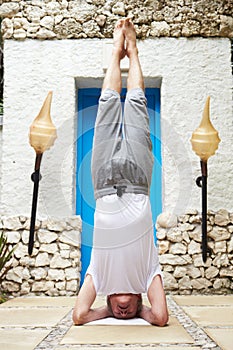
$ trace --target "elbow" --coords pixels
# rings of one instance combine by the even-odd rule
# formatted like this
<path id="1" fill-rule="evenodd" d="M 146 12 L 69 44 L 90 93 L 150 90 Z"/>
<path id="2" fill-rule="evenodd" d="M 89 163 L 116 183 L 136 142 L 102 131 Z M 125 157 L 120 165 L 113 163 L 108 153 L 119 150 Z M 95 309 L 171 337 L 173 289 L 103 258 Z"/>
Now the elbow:
<path id="1" fill-rule="evenodd" d="M 169 316 L 167 312 L 166 313 L 160 314 L 156 314 L 156 317 L 155 315 L 153 322 L 152 320 L 152 324 L 160 327 L 163 327 L 167 325 L 169 321 Z"/>
<path id="2" fill-rule="evenodd" d="M 162 327 L 166 326 L 167 325 L 169 320 L 169 316 L 167 315 L 163 315 L 165 316 L 160 317 L 157 323 L 157 326 Z"/>
<path id="3" fill-rule="evenodd" d="M 84 318 L 84 316 L 76 311 L 74 310 L 72 317 L 73 321 L 74 324 L 77 325 L 83 325 L 85 323 Z"/>

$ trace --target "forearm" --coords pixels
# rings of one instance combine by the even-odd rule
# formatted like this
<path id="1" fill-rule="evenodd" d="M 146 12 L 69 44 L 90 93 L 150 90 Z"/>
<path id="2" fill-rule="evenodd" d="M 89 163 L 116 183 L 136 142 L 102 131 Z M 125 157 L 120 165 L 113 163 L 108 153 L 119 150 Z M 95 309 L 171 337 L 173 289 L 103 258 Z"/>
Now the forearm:
<path id="1" fill-rule="evenodd" d="M 98 320 L 112 316 L 111 315 L 111 314 L 106 306 L 105 306 L 94 309 L 90 309 L 87 313 L 80 315 L 76 315 L 74 314 L 73 318 L 74 322 L 76 325 L 80 325 L 93 321 Z"/>
<path id="2" fill-rule="evenodd" d="M 139 316 L 148 322 L 153 325 L 161 326 L 165 326 L 166 325 L 168 321 L 168 317 L 166 313 L 166 315 L 162 315 L 162 318 L 161 315 L 156 315 L 156 313 L 152 313 L 152 312 L 151 308 L 147 307 L 148 306 L 143 305 L 141 310 L 139 314 Z"/>

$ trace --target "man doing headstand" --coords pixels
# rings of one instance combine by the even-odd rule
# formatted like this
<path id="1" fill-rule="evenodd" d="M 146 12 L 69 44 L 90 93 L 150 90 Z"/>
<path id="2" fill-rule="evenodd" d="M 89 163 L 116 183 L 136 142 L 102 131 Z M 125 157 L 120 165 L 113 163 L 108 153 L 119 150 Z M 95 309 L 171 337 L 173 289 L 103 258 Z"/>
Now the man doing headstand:
<path id="1" fill-rule="evenodd" d="M 144 83 L 136 43 L 136 34 L 133 24 L 128 18 L 117 22 L 114 32 L 114 43 L 111 61 L 104 80 L 96 119 L 92 161 L 92 174 L 96 204 L 94 223 L 93 247 L 90 264 L 88 268 L 84 282 L 79 292 L 73 314 L 73 321 L 77 325 L 108 317 L 113 317 L 125 319 L 136 317 L 142 318 L 154 325 L 163 326 L 168 323 L 168 313 L 161 275 L 157 250 L 154 244 L 153 227 L 149 197 L 149 191 L 151 180 L 153 161 L 146 103 L 144 92 Z M 126 54 L 129 59 L 129 69 L 127 83 L 127 91 L 123 116 L 120 98 L 120 94 L 122 87 L 120 61 Z M 97 294 L 107 295 L 107 305 L 95 309 L 91 308 Z M 151 307 L 143 305 L 141 294 L 146 292 Z"/>

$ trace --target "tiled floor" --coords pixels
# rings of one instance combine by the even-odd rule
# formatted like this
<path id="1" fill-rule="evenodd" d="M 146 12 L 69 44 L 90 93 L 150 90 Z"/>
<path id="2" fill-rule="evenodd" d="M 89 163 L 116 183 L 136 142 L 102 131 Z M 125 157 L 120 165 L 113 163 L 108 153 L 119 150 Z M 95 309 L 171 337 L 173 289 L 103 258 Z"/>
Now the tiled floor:
<path id="1" fill-rule="evenodd" d="M 101 348 L 105 350 L 120 350 L 124 349 L 143 350 L 155 349 L 160 350 L 183 350 L 212 349 L 233 350 L 233 296 L 168 296 L 168 302 L 170 314 L 170 321 L 168 326 L 162 328 L 149 325 L 142 320 L 126 321 L 120 321 L 108 319 L 98 324 L 90 324 L 83 326 L 73 326 L 71 315 L 75 297 L 59 297 L 55 298 L 45 297 L 33 297 L 17 298 L 0 305 L 0 350 L 7 350 L 81 350 L 95 350 Z M 104 300 L 98 299 L 95 306 L 103 304 Z"/>

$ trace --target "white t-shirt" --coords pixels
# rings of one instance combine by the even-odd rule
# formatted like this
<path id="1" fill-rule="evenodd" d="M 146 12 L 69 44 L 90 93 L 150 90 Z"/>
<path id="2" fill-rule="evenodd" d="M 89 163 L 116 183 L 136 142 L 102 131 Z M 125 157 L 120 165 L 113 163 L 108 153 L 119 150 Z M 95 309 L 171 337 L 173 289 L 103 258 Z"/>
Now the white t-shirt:
<path id="1" fill-rule="evenodd" d="M 147 292 L 154 276 L 161 273 L 159 262 L 157 249 L 154 244 L 153 227 L 149 197 L 143 194 L 125 193 L 120 198 L 115 194 L 102 197 L 97 200 L 94 221 L 94 227 L 93 246 L 90 264 L 87 271 L 92 277 L 95 288 L 97 294 L 110 295 L 116 293 L 131 293 L 135 294 Z"/>

